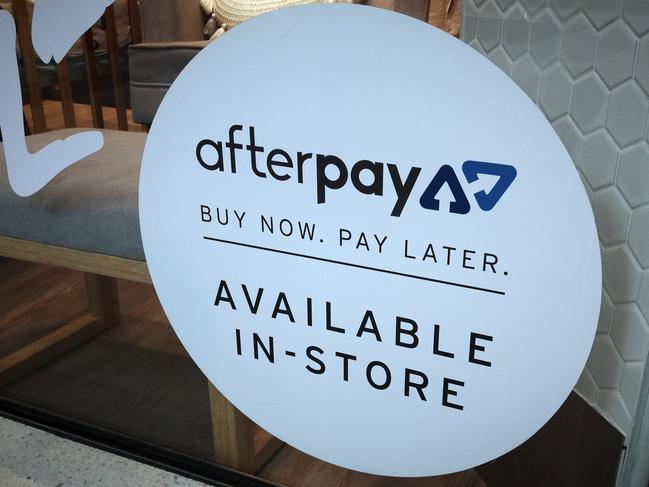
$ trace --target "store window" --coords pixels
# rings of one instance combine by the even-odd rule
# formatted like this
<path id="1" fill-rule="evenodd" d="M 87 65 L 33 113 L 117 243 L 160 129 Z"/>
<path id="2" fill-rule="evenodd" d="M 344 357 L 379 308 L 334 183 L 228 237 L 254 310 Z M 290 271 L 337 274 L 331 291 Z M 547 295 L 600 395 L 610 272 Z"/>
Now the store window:
<path id="1" fill-rule="evenodd" d="M 254 2 L 118 0 L 95 10 L 65 2 L 85 15 L 89 25 L 66 31 L 68 10 L 42 0 L 1 1 L 0 61 L 8 64 L 0 70 L 2 146 L 0 180 L 0 413 L 209 482 L 251 485 L 262 483 L 289 485 L 455 485 L 459 486 L 560 485 L 646 485 L 646 428 L 643 424 L 649 386 L 643 379 L 649 345 L 649 147 L 649 6 L 638 0 L 601 2 L 434 0 L 352 2 L 397 12 L 434 26 L 474 48 L 509 76 L 539 109 L 560 138 L 580 176 L 594 212 L 603 263 L 602 304 L 592 350 L 574 391 L 551 420 L 527 442 L 492 462 L 445 475 L 401 479 L 364 473 L 325 462 L 281 441 L 246 417 L 207 379 L 175 332 L 153 288 L 140 232 L 138 182 L 144 148 L 162 100 L 183 69 L 210 44 L 227 42 L 230 30 L 270 10 Z M 469 350 L 473 365 L 489 364 L 477 358 L 492 337 L 474 333 Z M 443 384 L 442 405 L 461 410 L 452 381 Z M 273 345 L 259 337 L 253 353 L 270 359 Z M 494 256 L 486 251 L 480 258 L 483 271 L 495 268 Z M 497 202 L 478 199 L 474 207 L 489 212 Z M 408 104 L 408 84 L 392 90 Z M 433 352 L 442 357 L 444 352 L 435 328 Z M 227 77 L 228 66 L 217 66 L 212 75 Z M 275 2 L 273 9 L 312 2 Z M 49 167 L 48 150 L 59 155 L 58 163 Z M 421 206 L 430 209 L 440 201 L 422 198 Z M 412 382 L 410 393 L 421 395 L 421 382 Z M 382 368 L 374 375 L 368 371 L 368 381 L 376 386 Z M 277 304 L 274 314 L 290 315 L 285 305 Z M 359 181 L 360 193 L 372 194 L 368 184 Z M 228 218 L 207 207 L 208 218 Z M 321 191 L 339 189 L 331 178 Z M 455 204 L 462 204 L 447 175 Z M 354 235 L 357 248 L 371 245 Z M 216 118 L 219 106 L 205 106 Z M 229 300 L 220 287 L 215 298 Z M 202 167 L 212 171 L 217 164 L 208 161 Z M 353 236 L 340 233 L 340 245 Z M 399 197 L 389 211 L 398 213 Z"/>

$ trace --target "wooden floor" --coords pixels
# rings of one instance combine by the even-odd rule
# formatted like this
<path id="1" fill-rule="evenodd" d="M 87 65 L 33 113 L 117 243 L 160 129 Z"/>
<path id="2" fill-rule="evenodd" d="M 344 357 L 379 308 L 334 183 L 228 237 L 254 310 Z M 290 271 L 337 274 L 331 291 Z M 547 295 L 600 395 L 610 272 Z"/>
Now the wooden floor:
<path id="1" fill-rule="evenodd" d="M 172 330 L 151 286 L 120 281 L 119 288 L 123 314 L 123 322 L 60 358 L 0 389 L 0 396 L 12 398 L 81 420 L 105 427 L 204 459 L 211 459 L 213 450 L 206 379 L 187 355 Z M 41 336 L 83 310 L 85 303 L 82 274 L 52 267 L 0 259 L 0 356 L 18 348 Z M 485 487 L 473 470 L 439 477 L 414 479 L 397 479 L 357 473 L 319 461 L 288 446 L 284 446 L 258 474 L 263 477 L 288 486 L 433 487 Z"/>

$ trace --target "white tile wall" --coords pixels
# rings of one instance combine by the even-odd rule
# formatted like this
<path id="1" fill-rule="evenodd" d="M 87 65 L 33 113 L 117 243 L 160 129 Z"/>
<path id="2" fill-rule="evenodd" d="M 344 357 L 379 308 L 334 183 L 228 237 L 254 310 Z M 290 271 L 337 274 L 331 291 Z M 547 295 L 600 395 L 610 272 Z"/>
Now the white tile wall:
<path id="1" fill-rule="evenodd" d="M 648 145 L 649 103 L 649 0 L 464 0 L 462 39 L 491 60 L 515 81 L 535 101 L 554 127 L 580 171 L 592 202 L 602 248 L 604 287 L 600 321 L 591 353 L 576 389 L 623 432 L 630 435 L 649 347 L 649 149 Z"/>

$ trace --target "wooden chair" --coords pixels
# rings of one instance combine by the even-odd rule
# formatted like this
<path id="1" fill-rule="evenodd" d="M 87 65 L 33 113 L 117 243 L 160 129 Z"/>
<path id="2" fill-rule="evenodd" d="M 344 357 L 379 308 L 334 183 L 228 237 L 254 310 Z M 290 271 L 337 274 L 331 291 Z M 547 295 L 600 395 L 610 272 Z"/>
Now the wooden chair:
<path id="1" fill-rule="evenodd" d="M 84 315 L 51 333 L 5 357 L 0 357 L 0 385 L 10 382 L 73 349 L 88 339 L 119 323 L 120 317 L 118 296 L 115 278 L 147 283 L 151 282 L 145 261 L 136 259 L 120 257 L 86 248 L 71 248 L 24 235 L 19 237 L 3 234 L 0 227 L 0 256 L 57 266 L 84 272 L 89 310 Z M 215 453 L 215 460 L 220 463 L 249 473 L 257 471 L 283 443 L 258 427 L 236 409 L 208 382 Z M 37 63 L 31 39 L 29 22 L 25 0 L 13 0 L 14 12 L 33 124 L 34 138 L 38 139 L 47 130 Z M 108 38 L 108 55 L 119 129 L 128 130 L 124 89 L 119 68 L 119 58 L 114 11 L 109 6 L 102 19 Z M 449 8 L 458 5 L 458 0 L 396 0 L 400 11 L 410 12 L 421 18 L 435 19 L 436 25 L 449 29 L 449 21 L 456 11 Z M 91 31 L 83 35 L 83 52 L 90 99 L 93 126 L 100 129 L 104 126 L 99 94 L 96 60 Z M 61 94 L 61 103 L 66 127 L 73 128 L 76 124 L 68 64 L 65 58 L 56 68 Z M 129 0 L 129 12 L 132 29 L 131 35 L 133 43 L 141 41 L 138 0 Z M 0 198 L 12 198 L 16 195 L 3 195 L 0 190 Z"/>
<path id="2" fill-rule="evenodd" d="M 119 302 L 115 278 L 150 284 L 151 279 L 145 262 L 18 239 L 0 236 L 0 256 L 31 262 L 51 265 L 84 272 L 88 305 L 86 313 L 49 334 L 0 359 L 0 387 L 15 380 L 80 345 L 87 340 L 108 329 L 119 324 L 120 318 Z M 283 444 L 243 415 L 208 381 L 208 390 L 211 412 L 215 459 L 217 463 L 249 473 L 256 473 Z"/>
<path id="3" fill-rule="evenodd" d="M 61 267 L 84 272 L 88 307 L 83 315 L 41 338 L 0 359 L 0 386 L 13 381 L 69 351 L 73 350 L 83 342 L 120 323 L 120 312 L 116 278 L 146 283 L 152 283 L 144 260 L 124 258 L 81 248 L 77 249 L 48 243 L 37 237 L 3 235 L 0 230 L 0 256 Z M 282 443 L 255 425 L 222 396 L 208 381 L 207 393 L 210 399 L 215 458 L 218 463 L 253 474 L 275 453 Z M 57 138 L 57 131 L 48 133 L 37 61 L 31 39 L 31 28 L 25 0 L 13 0 L 13 10 L 31 114 L 33 141 Z M 102 17 L 107 37 L 107 45 L 119 130 L 128 131 L 126 99 L 120 69 L 114 10 L 110 5 Z M 91 108 L 93 126 L 100 129 L 104 126 L 92 32 L 88 30 L 82 37 L 83 54 Z M 68 61 L 65 57 L 55 68 L 60 87 L 61 107 L 66 128 L 77 126 Z M 132 42 L 141 41 L 138 5 L 137 0 L 128 0 Z M 18 197 L 7 187 L 0 189 L 0 198 L 7 202 Z M 134 134 L 130 137 L 142 138 L 138 143 L 143 146 L 144 134 Z M 0 150 L 0 164 L 4 163 L 2 150 Z M 119 170 L 109 176 L 119 178 Z M 93 157 L 101 158 L 101 150 Z M 138 191 L 134 186 L 130 194 Z M 30 198 L 42 197 L 38 193 Z M 132 204 L 136 205 L 137 197 Z"/>
<path id="4" fill-rule="evenodd" d="M 38 62 L 34 50 L 31 39 L 31 29 L 26 0 L 12 0 L 12 9 L 16 24 L 28 100 L 31 110 L 32 125 L 31 133 L 39 133 L 47 130 Z M 107 38 L 107 53 L 118 127 L 119 130 L 128 130 L 125 84 L 121 74 L 119 46 L 117 40 L 117 29 L 114 8 L 111 4 L 106 10 L 101 20 Z M 88 29 L 81 38 L 84 65 L 92 116 L 93 128 L 104 128 L 104 120 L 100 97 L 99 79 L 92 30 Z M 61 62 L 55 65 L 60 94 L 65 128 L 77 127 L 73 98 L 68 55 Z M 132 43 L 140 42 L 141 38 L 139 15 L 137 0 L 128 0 L 128 6 Z"/>

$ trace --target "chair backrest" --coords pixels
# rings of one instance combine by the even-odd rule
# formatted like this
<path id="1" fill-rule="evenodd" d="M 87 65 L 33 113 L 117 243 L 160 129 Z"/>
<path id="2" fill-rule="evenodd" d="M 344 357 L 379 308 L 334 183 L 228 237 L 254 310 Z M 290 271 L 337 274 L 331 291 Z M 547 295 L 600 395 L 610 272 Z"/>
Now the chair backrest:
<path id="1" fill-rule="evenodd" d="M 12 12 L 16 23 L 18 43 L 22 62 L 25 86 L 31 113 L 31 132 L 38 133 L 47 130 L 46 116 L 43 101 L 43 96 L 37 61 L 31 37 L 31 17 L 26 0 L 12 0 Z M 116 113 L 118 130 L 128 130 L 126 94 L 120 67 L 119 47 L 114 6 L 109 5 L 102 16 L 101 21 L 106 37 L 106 46 Z M 91 110 L 92 125 L 97 128 L 104 128 L 104 119 L 100 96 L 99 78 L 92 27 L 81 36 L 80 42 L 83 54 L 85 73 Z M 64 122 L 66 128 L 77 126 L 69 68 L 67 55 L 55 67 L 59 89 Z M 141 41 L 139 8 L 137 0 L 127 0 L 131 40 L 136 43 Z"/>
<path id="2" fill-rule="evenodd" d="M 134 45 L 143 41 L 163 40 L 196 40 L 202 38 L 202 17 L 199 0 L 123 0 L 127 2 L 131 41 Z M 42 88 L 37 61 L 31 38 L 31 17 L 28 6 L 28 0 L 12 0 L 12 7 L 17 29 L 18 43 L 22 60 L 25 90 L 30 109 L 31 133 L 47 131 L 46 114 L 44 109 Z M 454 35 L 459 35 L 459 23 L 461 0 L 363 0 L 367 4 L 391 9 L 424 20 Z M 120 68 L 118 33 L 114 5 L 109 5 L 102 16 L 101 21 L 106 37 L 106 47 L 118 130 L 128 130 L 126 91 Z M 100 86 L 92 27 L 81 36 L 80 43 L 83 52 L 84 68 L 93 127 L 103 128 L 105 124 L 100 94 Z M 55 66 L 65 128 L 77 126 L 68 59 L 67 55 Z"/>
<path id="3" fill-rule="evenodd" d="M 204 40 L 203 29 L 206 21 L 199 0 L 139 0 L 139 13 L 141 17 L 141 41 L 145 43 L 179 41 L 183 42 Z"/>

